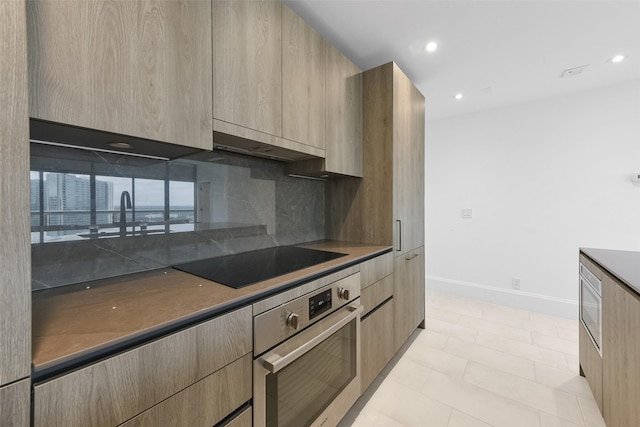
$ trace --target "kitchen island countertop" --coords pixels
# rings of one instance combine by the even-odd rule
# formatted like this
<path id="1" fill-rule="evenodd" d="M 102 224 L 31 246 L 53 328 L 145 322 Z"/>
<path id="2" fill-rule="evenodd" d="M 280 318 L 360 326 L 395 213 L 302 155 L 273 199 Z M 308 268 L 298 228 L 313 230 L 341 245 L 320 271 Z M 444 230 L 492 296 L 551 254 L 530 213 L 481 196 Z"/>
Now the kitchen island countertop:
<path id="1" fill-rule="evenodd" d="M 36 381 L 111 355 L 232 310 L 252 303 L 265 297 L 390 251 L 392 247 L 345 242 L 324 241 L 301 245 L 309 248 L 344 253 L 346 256 L 267 280 L 239 289 L 234 289 L 215 282 L 170 268 L 155 270 L 54 289 L 34 292 L 33 305 L 32 347 L 34 375 Z"/>
<path id="2" fill-rule="evenodd" d="M 632 290 L 640 297 L 640 252 L 616 250 L 587 248 L 581 248 L 580 251 L 593 261 L 602 267 Z"/>

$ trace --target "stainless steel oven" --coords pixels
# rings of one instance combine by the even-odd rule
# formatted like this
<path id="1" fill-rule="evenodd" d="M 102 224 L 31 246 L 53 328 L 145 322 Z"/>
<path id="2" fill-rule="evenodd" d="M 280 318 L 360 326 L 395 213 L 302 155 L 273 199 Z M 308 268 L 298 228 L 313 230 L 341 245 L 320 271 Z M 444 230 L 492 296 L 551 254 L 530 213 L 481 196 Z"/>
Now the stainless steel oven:
<path id="1" fill-rule="evenodd" d="M 602 357 L 602 309 L 601 286 L 601 282 L 584 264 L 580 263 L 580 319 L 598 352 Z"/>
<path id="2" fill-rule="evenodd" d="M 360 303 L 360 273 L 355 273 L 280 304 L 282 296 L 274 296 L 275 300 L 266 304 L 278 306 L 258 314 L 266 305 L 254 306 L 254 397 L 253 406 L 255 427 L 272 427 L 335 426 L 360 395 L 360 315 L 363 309 Z"/>

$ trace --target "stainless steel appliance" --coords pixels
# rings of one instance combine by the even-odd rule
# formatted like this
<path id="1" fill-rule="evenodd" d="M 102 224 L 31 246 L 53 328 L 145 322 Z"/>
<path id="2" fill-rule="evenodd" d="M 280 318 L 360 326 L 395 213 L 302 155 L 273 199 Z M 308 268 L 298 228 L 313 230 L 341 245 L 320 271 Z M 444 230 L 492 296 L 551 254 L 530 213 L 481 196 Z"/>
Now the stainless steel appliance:
<path id="1" fill-rule="evenodd" d="M 580 319 L 598 352 L 602 357 L 602 309 L 601 286 L 601 282 L 584 264 L 580 263 Z"/>
<path id="2" fill-rule="evenodd" d="M 335 426 L 357 399 L 360 393 L 360 315 L 363 309 L 360 303 L 360 273 L 352 269 L 335 273 L 330 276 L 274 296 L 255 304 L 254 308 L 254 427 L 270 427 Z"/>

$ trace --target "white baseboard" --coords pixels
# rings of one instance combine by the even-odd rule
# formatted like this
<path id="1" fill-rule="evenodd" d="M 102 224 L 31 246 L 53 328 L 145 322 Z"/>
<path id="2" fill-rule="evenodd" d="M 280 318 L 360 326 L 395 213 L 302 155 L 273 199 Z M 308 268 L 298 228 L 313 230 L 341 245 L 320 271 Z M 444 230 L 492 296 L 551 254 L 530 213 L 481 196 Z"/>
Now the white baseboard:
<path id="1" fill-rule="evenodd" d="M 578 300 L 573 300 L 565 299 L 515 290 L 494 287 L 433 276 L 426 276 L 425 284 L 427 291 L 432 291 L 446 293 L 455 295 L 523 309 L 552 315 L 572 319 L 578 319 Z"/>

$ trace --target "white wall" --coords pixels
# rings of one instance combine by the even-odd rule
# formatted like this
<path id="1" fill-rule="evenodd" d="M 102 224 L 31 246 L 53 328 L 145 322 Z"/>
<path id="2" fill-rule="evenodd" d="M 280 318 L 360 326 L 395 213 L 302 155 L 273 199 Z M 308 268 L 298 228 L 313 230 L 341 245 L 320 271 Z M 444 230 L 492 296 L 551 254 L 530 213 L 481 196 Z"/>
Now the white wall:
<path id="1" fill-rule="evenodd" d="M 640 80 L 633 82 L 484 112 L 427 122 L 426 129 L 426 270 L 427 288 L 464 295 L 569 317 L 577 317 L 577 271 L 579 246 L 640 251 L 640 185 L 631 183 L 630 174 L 640 171 Z M 461 219 L 461 208 L 473 208 L 473 219 Z M 521 278 L 521 291 L 512 290 L 512 277 Z"/>

